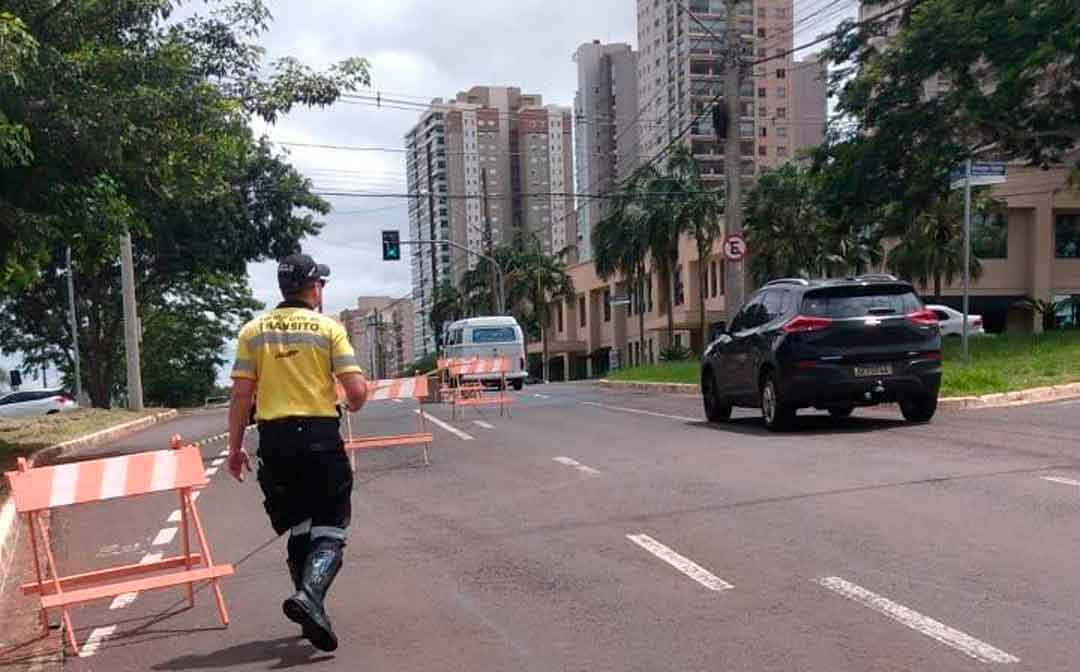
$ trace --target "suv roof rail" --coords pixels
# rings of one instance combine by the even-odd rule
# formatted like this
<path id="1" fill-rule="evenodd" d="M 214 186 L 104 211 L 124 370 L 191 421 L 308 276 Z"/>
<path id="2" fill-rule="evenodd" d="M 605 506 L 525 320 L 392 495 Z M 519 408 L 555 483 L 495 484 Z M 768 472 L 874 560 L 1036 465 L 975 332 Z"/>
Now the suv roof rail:
<path id="1" fill-rule="evenodd" d="M 806 279 L 802 278 L 781 278 L 766 282 L 766 287 L 775 285 L 786 284 L 796 284 L 804 286 L 809 286 L 810 282 Z"/>
<path id="2" fill-rule="evenodd" d="M 898 281 L 897 277 L 891 274 L 883 273 L 873 273 L 856 276 L 852 280 L 861 281 Z"/>

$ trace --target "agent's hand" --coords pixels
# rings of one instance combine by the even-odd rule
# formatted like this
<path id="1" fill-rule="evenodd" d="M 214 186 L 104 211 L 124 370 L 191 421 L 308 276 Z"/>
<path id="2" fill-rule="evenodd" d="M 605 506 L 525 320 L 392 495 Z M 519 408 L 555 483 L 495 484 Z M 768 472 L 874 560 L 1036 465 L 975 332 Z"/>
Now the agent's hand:
<path id="1" fill-rule="evenodd" d="M 242 448 L 237 451 L 230 451 L 228 458 L 228 468 L 231 475 L 239 482 L 244 482 L 244 470 L 251 472 L 253 471 L 248 453 Z"/>

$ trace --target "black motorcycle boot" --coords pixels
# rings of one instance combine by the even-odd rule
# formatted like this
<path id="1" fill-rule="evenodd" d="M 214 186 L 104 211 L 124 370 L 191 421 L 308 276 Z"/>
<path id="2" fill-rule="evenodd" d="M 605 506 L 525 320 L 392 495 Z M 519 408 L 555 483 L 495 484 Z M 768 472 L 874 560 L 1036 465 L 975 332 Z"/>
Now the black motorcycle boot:
<path id="1" fill-rule="evenodd" d="M 295 593 L 302 590 L 304 569 L 310 549 L 310 535 L 292 535 L 288 542 L 288 554 L 286 562 Z M 309 630 L 305 625 L 302 635 L 304 639 L 309 639 Z"/>
<path id="2" fill-rule="evenodd" d="M 305 564 L 301 588 L 283 603 L 283 611 L 287 618 L 303 626 L 306 638 L 317 648 L 323 651 L 334 651 L 338 646 L 338 641 L 324 607 L 324 601 L 328 592 L 342 565 L 343 547 L 339 541 L 324 541 L 316 543 Z"/>

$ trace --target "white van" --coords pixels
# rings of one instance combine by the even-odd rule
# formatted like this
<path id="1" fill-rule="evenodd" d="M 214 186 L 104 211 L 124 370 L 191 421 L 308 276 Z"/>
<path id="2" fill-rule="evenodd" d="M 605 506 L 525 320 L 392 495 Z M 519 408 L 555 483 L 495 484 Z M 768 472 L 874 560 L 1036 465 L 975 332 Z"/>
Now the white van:
<path id="1" fill-rule="evenodd" d="M 463 319 L 453 323 L 448 327 L 445 348 L 445 357 L 454 359 L 480 357 L 484 358 L 505 357 L 510 360 L 510 370 L 505 376 L 516 391 L 522 389 L 527 374 L 524 336 L 523 331 L 515 318 L 508 316 L 494 316 Z M 493 383 L 501 380 L 502 374 L 479 374 L 464 377 L 468 380 L 480 380 Z"/>

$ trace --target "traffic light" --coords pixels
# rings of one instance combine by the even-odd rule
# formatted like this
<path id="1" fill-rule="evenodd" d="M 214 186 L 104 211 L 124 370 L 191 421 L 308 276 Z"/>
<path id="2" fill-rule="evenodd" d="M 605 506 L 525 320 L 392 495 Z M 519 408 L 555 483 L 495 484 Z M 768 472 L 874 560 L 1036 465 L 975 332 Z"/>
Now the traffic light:
<path id="1" fill-rule="evenodd" d="M 382 239 L 383 261 L 396 261 L 401 259 L 400 237 L 399 231 L 382 231 Z"/>

